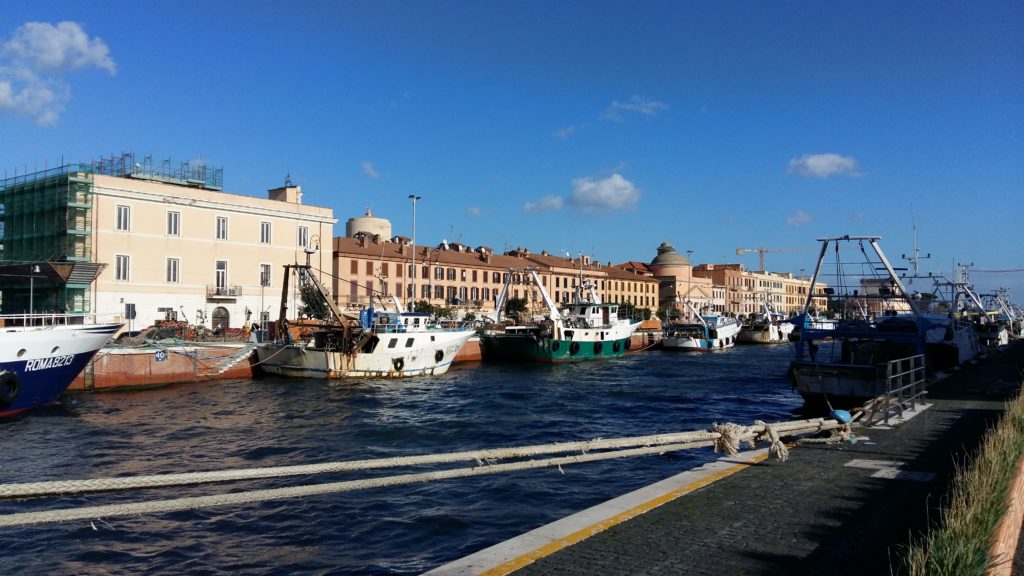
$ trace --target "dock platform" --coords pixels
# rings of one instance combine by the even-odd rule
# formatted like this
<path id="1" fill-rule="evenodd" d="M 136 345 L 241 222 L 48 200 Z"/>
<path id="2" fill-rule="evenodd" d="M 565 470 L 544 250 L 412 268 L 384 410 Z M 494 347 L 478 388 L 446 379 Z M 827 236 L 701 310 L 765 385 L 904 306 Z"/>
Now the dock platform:
<path id="1" fill-rule="evenodd" d="M 939 516 L 956 467 L 975 451 L 986 431 L 1000 417 L 1006 401 L 1017 394 L 1024 371 L 1024 341 L 1003 348 L 930 386 L 926 407 L 896 426 L 856 427 L 857 443 L 805 444 L 791 449 L 786 463 L 768 459 L 764 450 L 741 453 L 637 491 L 433 570 L 430 574 L 604 575 L 729 574 L 900 574 L 901 550 Z M 1024 573 L 1019 552 L 1013 573 Z"/>

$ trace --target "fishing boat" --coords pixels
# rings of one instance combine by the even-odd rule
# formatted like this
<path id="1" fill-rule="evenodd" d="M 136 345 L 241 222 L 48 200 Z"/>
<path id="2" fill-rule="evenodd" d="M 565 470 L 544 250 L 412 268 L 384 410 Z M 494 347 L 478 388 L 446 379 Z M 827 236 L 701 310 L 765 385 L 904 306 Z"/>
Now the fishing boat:
<path id="1" fill-rule="evenodd" d="M 975 324 L 964 315 L 957 312 L 965 308 L 965 299 L 969 299 L 966 283 L 951 281 L 940 275 L 930 277 L 935 285 L 932 293 L 913 293 L 912 298 L 916 304 L 925 337 L 925 351 L 929 369 L 935 371 L 947 370 L 962 365 L 976 357 L 982 349 Z"/>
<path id="2" fill-rule="evenodd" d="M 257 367 L 265 373 L 281 376 L 303 378 L 399 378 L 445 374 L 454 358 L 468 339 L 475 334 L 474 330 L 461 327 L 448 327 L 432 322 L 429 314 L 403 311 L 397 299 L 393 299 L 393 310 L 371 307 L 355 312 L 343 311 L 339 309 L 313 274 L 309 265 L 290 264 L 284 268 L 295 270 L 304 294 L 309 294 L 326 304 L 330 319 L 296 338 L 288 328 L 286 313 L 289 272 L 285 274 L 280 316 L 275 326 L 275 339 L 256 345 Z"/>
<path id="3" fill-rule="evenodd" d="M 661 344 L 665 350 L 691 351 L 710 351 L 721 350 L 733 347 L 737 340 L 741 327 L 741 321 L 737 318 L 718 315 L 700 315 L 690 302 L 685 302 L 696 321 L 682 324 L 669 324 L 665 329 L 665 334 Z"/>
<path id="4" fill-rule="evenodd" d="M 0 405 L 0 417 L 12 416 L 34 408 L 54 404 L 94 355 L 124 324 L 118 323 L 86 324 L 84 316 L 69 314 L 0 315 Z"/>
<path id="5" fill-rule="evenodd" d="M 925 330 L 917 305 L 908 293 L 878 243 L 879 238 L 871 236 L 844 236 L 818 239 L 822 244 L 802 316 L 804 323 L 789 372 L 796 390 L 812 405 L 851 406 L 884 394 L 887 390 L 886 369 L 890 361 L 914 359 L 924 364 Z M 827 298 L 829 314 L 835 317 L 827 324 L 811 323 L 809 311 L 814 297 Z M 830 248 L 835 260 L 826 266 L 825 260 Z M 827 280 L 828 287 L 820 288 L 819 281 Z"/>
<path id="6" fill-rule="evenodd" d="M 560 311 L 546 291 L 536 269 L 530 268 L 514 268 L 509 270 L 505 284 L 497 300 L 492 325 L 483 331 L 480 337 L 482 359 L 488 362 L 530 362 L 549 363 L 600 359 L 621 356 L 629 349 L 631 336 L 641 323 L 619 318 L 619 305 L 601 302 L 593 283 L 580 276 L 572 302 Z M 546 310 L 529 318 L 504 319 L 504 310 L 510 286 L 517 283 L 535 286 Z"/>
<path id="7" fill-rule="evenodd" d="M 773 309 L 766 295 L 761 303 L 763 309 L 758 313 L 751 314 L 742 324 L 737 337 L 737 343 L 770 344 L 783 343 L 788 342 L 794 328 L 794 324 L 786 319 L 785 315 L 779 313 Z"/>

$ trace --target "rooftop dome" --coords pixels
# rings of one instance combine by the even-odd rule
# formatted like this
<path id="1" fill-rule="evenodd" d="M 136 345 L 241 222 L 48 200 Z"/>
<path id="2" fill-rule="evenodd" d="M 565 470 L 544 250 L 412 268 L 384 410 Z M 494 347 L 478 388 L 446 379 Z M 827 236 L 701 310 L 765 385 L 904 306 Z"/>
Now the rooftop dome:
<path id="1" fill-rule="evenodd" d="M 658 254 L 649 264 L 654 267 L 686 266 L 690 266 L 691 264 L 687 257 L 681 254 L 669 242 L 664 242 L 657 248 Z"/>

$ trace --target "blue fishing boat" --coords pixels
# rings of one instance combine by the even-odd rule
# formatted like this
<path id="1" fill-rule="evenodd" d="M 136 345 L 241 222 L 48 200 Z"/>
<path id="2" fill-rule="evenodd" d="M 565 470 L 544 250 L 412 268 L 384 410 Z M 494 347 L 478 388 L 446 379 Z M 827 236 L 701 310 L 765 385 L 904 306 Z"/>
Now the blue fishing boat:
<path id="1" fill-rule="evenodd" d="M 886 366 L 891 361 L 920 356 L 924 358 L 926 325 L 917 306 L 878 244 L 878 236 L 846 236 L 820 239 L 822 246 L 804 307 L 796 354 L 789 371 L 795 388 L 809 404 L 851 406 L 882 395 L 886 390 Z M 829 322 L 813 321 L 811 313 L 813 298 L 827 298 Z M 826 264 L 826 255 L 835 258 Z"/>

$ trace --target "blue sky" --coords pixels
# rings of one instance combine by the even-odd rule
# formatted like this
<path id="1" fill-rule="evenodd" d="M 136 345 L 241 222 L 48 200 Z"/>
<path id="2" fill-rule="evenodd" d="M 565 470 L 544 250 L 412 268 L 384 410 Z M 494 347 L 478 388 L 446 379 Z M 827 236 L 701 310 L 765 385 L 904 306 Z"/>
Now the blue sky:
<path id="1" fill-rule="evenodd" d="M 164 2 L 0 1 L 0 167 L 5 173 L 127 152 L 177 160 L 198 159 L 224 166 L 225 191 L 256 196 L 290 178 L 303 187 L 305 203 L 331 207 L 341 223 L 368 208 L 392 221 L 395 233 L 411 234 L 411 193 L 423 197 L 417 207 L 417 243 L 457 241 L 476 246 L 589 253 L 602 261 L 650 261 L 663 240 L 693 252 L 695 262 L 742 262 L 756 269 L 757 255 L 736 256 L 736 248 L 814 248 L 818 236 L 876 234 L 892 260 L 912 251 L 915 221 L 926 270 L 949 273 L 956 262 L 973 262 L 978 270 L 1024 269 L 1024 2 L 500 2 Z M 1018 302 L 1024 300 L 1024 273 L 975 272 L 971 278 L 983 289 L 1008 285 Z M 768 269 L 795 272 L 814 267 L 812 252 L 779 252 L 766 255 Z"/>

